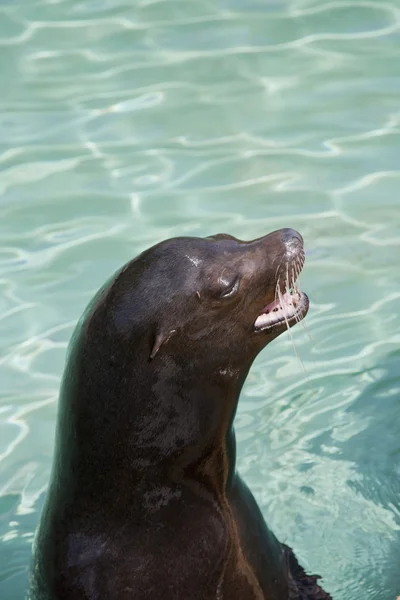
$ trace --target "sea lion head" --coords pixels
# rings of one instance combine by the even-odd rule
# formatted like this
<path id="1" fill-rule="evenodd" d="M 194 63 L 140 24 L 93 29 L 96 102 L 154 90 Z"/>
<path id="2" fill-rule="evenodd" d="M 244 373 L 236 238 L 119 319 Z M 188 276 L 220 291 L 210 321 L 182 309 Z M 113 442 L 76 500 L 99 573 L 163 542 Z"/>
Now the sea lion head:
<path id="1" fill-rule="evenodd" d="M 106 321 L 110 332 L 128 338 L 134 346 L 146 339 L 148 360 L 159 360 L 160 355 L 181 356 L 189 363 L 214 362 L 220 369 L 239 366 L 253 360 L 259 351 L 288 328 L 293 326 L 307 314 L 309 303 L 307 296 L 296 288 L 296 279 L 304 264 L 304 251 L 302 236 L 292 229 L 282 229 L 247 243 L 227 234 L 218 234 L 205 238 L 183 237 L 166 240 L 144 252 L 128 264 L 112 283 L 108 295 L 108 317 Z"/>

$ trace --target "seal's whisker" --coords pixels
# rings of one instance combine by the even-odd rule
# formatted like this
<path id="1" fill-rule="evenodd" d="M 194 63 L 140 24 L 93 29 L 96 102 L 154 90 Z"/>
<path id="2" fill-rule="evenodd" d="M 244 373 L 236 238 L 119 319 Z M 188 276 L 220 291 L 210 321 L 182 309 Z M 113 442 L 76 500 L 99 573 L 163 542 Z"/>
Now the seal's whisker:
<path id="1" fill-rule="evenodd" d="M 296 357 L 299 361 L 305 374 L 307 375 L 307 371 L 303 362 L 299 354 L 296 346 L 291 328 L 288 321 L 288 317 L 286 311 L 283 311 L 287 329 L 292 342 L 293 347 Z M 284 300 L 283 296 L 280 291 L 278 293 L 280 302 L 283 306 Z"/>
<path id="2" fill-rule="evenodd" d="M 295 262 L 295 278 L 294 291 L 298 293 L 297 280 L 301 272 L 304 265 L 305 259 L 304 253 L 300 257 L 296 257 Z M 310 342 L 315 348 L 315 341 L 312 337 L 303 319 L 299 315 L 295 314 L 296 323 L 300 323 Z"/>
<path id="3" fill-rule="evenodd" d="M 289 268 L 287 264 L 286 277 L 286 291 L 285 289 L 286 294 L 290 295 L 290 291 L 291 287 L 289 279 Z M 285 304 L 285 311 L 284 311 L 287 316 L 288 313 L 286 303 Z"/>
<path id="4" fill-rule="evenodd" d="M 277 283 L 275 289 L 275 293 L 274 302 L 276 303 L 278 299 L 278 292 L 280 289 L 280 278 L 278 278 Z"/>
<path id="5" fill-rule="evenodd" d="M 304 322 L 304 321 L 299 318 L 297 322 L 300 323 L 309 340 L 313 347 L 316 347 L 316 343 L 314 339 L 313 339 L 309 330 Z"/>
<path id="6" fill-rule="evenodd" d="M 285 291 L 286 293 L 290 293 L 290 289 L 289 272 L 289 263 L 287 263 L 286 266 L 286 279 L 285 284 L 286 282 L 286 287 Z"/>
<path id="7" fill-rule="evenodd" d="M 295 269 L 296 281 L 299 276 L 301 270 L 301 266 L 299 260 L 300 259 L 296 259 L 295 264 Z"/>
<path id="8" fill-rule="evenodd" d="M 283 256 L 280 261 L 277 267 L 275 274 L 275 278 L 278 282 L 279 280 L 279 272 L 283 261 L 285 257 L 286 256 Z"/>
<path id="9" fill-rule="evenodd" d="M 297 257 L 291 264 L 291 272 L 292 280 L 289 279 L 289 266 L 287 263 L 286 280 L 286 292 L 290 295 L 290 288 L 294 293 L 298 293 L 297 280 L 302 268 Z M 307 371 L 298 351 L 288 320 L 289 314 L 288 308 L 279 289 L 278 294 L 281 306 L 284 307 L 283 314 L 288 332 L 294 349 L 295 354 L 300 363 L 305 374 L 307 375 Z M 304 327 L 304 324 L 300 315 L 295 312 L 294 315 L 296 323 L 301 322 Z"/>

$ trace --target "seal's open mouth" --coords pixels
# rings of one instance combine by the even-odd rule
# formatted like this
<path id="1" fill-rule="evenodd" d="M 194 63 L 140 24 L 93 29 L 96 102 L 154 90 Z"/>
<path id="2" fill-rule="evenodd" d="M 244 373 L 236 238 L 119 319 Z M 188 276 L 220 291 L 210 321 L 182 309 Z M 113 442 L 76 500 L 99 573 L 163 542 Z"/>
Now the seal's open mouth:
<path id="1" fill-rule="evenodd" d="M 284 325 L 289 328 L 304 318 L 307 313 L 309 305 L 309 301 L 307 295 L 299 290 L 296 285 L 296 281 L 304 265 L 305 259 L 304 248 L 299 249 L 289 248 L 289 255 L 286 264 L 285 274 L 278 272 L 275 295 L 275 300 L 266 304 L 254 323 L 255 331 L 262 331 L 271 330 L 279 326 Z"/>
<path id="2" fill-rule="evenodd" d="M 261 313 L 257 318 L 254 325 L 256 331 L 262 331 L 269 330 L 279 325 L 286 325 L 289 327 L 295 324 L 304 318 L 308 308 L 308 298 L 304 293 L 294 289 L 283 294 L 279 293 L 279 297 L 272 302 L 266 305 Z"/>

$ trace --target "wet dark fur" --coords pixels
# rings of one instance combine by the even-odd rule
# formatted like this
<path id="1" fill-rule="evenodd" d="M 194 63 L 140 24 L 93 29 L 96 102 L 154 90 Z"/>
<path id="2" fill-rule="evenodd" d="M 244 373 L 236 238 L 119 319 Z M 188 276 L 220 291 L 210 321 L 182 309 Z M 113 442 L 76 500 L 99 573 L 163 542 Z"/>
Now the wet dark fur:
<path id="1" fill-rule="evenodd" d="M 31 600 L 328 600 L 314 577 L 306 575 L 289 548 L 281 544 L 267 526 L 253 495 L 238 475 L 235 466 L 236 443 L 232 425 L 242 386 L 254 359 L 263 348 L 287 328 L 283 322 L 269 331 L 255 331 L 254 322 L 265 306 L 274 300 L 277 280 L 302 253 L 302 238 L 292 230 L 280 230 L 252 242 L 242 242 L 224 234 L 209 238 L 178 238 L 156 245 L 126 265 L 95 297 L 78 325 L 70 345 L 60 395 L 54 462 L 49 488 L 34 546 L 30 595 Z M 307 313 L 308 299 L 303 295 L 303 316 Z"/>

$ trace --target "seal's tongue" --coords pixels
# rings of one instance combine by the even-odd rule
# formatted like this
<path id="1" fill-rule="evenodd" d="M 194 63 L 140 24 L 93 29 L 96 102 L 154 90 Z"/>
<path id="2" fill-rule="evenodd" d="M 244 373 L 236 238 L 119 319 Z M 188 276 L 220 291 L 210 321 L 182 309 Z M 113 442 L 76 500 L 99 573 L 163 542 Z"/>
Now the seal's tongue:
<path id="1" fill-rule="evenodd" d="M 257 319 L 255 323 L 255 328 L 264 327 L 267 325 L 272 325 L 277 322 L 282 321 L 291 317 L 295 314 L 297 305 L 301 295 L 296 291 L 296 292 L 280 294 L 279 298 L 268 304 L 264 308 L 262 312 Z"/>

